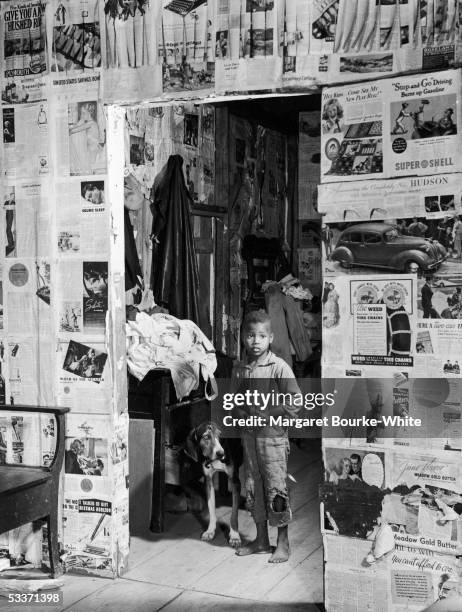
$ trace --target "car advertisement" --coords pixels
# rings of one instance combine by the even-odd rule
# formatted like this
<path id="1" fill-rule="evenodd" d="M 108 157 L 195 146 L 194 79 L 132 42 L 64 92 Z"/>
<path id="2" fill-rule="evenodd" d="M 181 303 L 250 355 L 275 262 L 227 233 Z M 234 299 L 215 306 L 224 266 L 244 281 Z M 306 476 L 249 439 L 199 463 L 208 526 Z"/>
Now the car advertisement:
<path id="1" fill-rule="evenodd" d="M 321 186 L 318 209 L 325 215 L 322 233 L 322 247 L 324 276 L 323 305 L 323 339 L 325 348 L 349 341 L 349 363 L 342 364 L 339 376 L 356 376 L 371 375 L 370 369 L 383 366 L 380 375 L 387 376 L 388 365 L 402 365 L 408 376 L 460 377 L 462 360 L 462 275 L 460 271 L 462 251 L 461 181 L 458 175 L 437 175 L 393 180 L 365 181 L 360 184 L 334 184 Z M 392 361 L 384 348 L 389 339 L 382 332 L 388 326 L 383 289 L 373 278 L 380 278 L 391 288 L 389 298 L 408 294 L 415 303 L 411 325 L 410 359 Z M 340 323 L 332 325 L 332 320 L 341 319 L 341 302 L 349 301 L 348 324 L 344 329 Z M 414 289 L 391 287 L 404 275 L 412 275 L 415 282 Z M 345 278 L 360 283 L 353 289 L 343 283 Z M 326 365 L 334 355 L 326 355 Z M 367 350 L 367 357 L 361 356 Z"/>
<path id="2" fill-rule="evenodd" d="M 460 95 L 461 81 L 459 69 L 425 75 L 411 75 L 378 81 L 324 89 L 322 94 L 321 183 L 392 177 L 419 176 L 460 171 L 462 163 L 457 155 L 461 145 L 460 125 L 461 121 Z"/>
<path id="3" fill-rule="evenodd" d="M 453 247 L 453 236 L 457 229 L 458 218 L 447 217 L 431 220 L 416 216 L 409 218 L 393 218 L 385 220 L 360 222 L 350 221 L 327 224 L 328 229 L 324 233 L 324 247 L 326 258 L 324 267 L 326 276 L 350 274 L 367 274 L 383 271 L 387 273 L 416 273 L 421 277 L 435 274 L 450 268 L 450 263 L 446 264 L 450 255 L 452 261 Z"/>

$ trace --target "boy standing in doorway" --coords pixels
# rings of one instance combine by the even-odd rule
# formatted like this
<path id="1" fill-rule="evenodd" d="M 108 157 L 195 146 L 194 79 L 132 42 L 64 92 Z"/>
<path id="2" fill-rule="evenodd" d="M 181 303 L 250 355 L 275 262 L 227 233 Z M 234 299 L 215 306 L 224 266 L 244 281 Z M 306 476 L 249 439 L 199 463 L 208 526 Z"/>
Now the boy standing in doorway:
<path id="1" fill-rule="evenodd" d="M 264 427 L 246 428 L 242 436 L 244 456 L 245 483 L 247 507 L 255 521 L 257 532 L 256 539 L 238 549 L 236 554 L 243 557 L 252 554 L 268 554 L 272 552 L 268 534 L 268 525 L 278 527 L 277 545 L 269 560 L 270 563 L 282 563 L 288 560 L 290 552 L 289 548 L 288 525 L 292 517 L 286 480 L 287 476 L 287 461 L 290 449 L 287 428 L 270 424 L 269 416 L 281 416 L 296 417 L 302 408 L 284 404 L 268 407 L 265 414 L 258 406 L 247 406 L 243 409 L 236 409 L 237 416 L 246 416 L 257 413 L 266 418 L 267 423 Z M 286 362 L 272 353 L 270 347 L 273 337 L 270 318 L 264 310 L 248 313 L 243 323 L 243 341 L 245 346 L 246 356 L 244 363 L 238 364 L 233 371 L 233 387 L 241 389 L 249 388 L 262 394 L 283 393 L 291 396 L 301 394 L 292 369 Z"/>

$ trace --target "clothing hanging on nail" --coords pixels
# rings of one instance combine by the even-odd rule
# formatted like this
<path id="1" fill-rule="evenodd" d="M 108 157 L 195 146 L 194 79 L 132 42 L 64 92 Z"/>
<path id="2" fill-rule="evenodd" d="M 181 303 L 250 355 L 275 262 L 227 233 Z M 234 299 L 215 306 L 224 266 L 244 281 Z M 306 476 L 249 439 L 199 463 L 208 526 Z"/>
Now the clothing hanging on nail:
<path id="1" fill-rule="evenodd" d="M 167 308 L 171 314 L 181 319 L 186 319 L 199 323 L 199 310 L 198 306 L 199 284 L 198 270 L 192 230 L 191 208 L 193 204 L 185 183 L 182 167 L 183 159 L 178 155 L 171 155 L 168 160 L 166 169 L 162 173 L 159 181 L 155 183 L 151 195 L 153 220 L 151 237 L 153 247 L 151 279 L 151 286 L 156 303 Z"/>

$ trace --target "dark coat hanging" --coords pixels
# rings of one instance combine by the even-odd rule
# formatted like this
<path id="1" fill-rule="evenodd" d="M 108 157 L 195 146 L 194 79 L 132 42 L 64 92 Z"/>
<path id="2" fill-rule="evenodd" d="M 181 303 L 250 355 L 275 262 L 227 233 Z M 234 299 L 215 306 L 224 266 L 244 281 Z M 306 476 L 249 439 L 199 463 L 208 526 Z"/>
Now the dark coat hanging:
<path id="1" fill-rule="evenodd" d="M 151 275 L 151 286 L 156 303 L 168 309 L 171 314 L 180 319 L 190 319 L 199 325 L 198 293 L 199 289 L 198 270 L 193 238 L 191 215 L 192 202 L 186 186 L 182 168 L 184 159 L 178 155 L 171 155 L 168 160 L 166 168 L 153 187 L 151 210 L 153 215 L 152 234 L 153 251 Z"/>
<path id="2" fill-rule="evenodd" d="M 125 207 L 124 212 L 124 224 L 125 246 L 125 291 L 131 290 L 135 287 L 139 288 L 140 297 L 141 297 L 142 283 L 142 274 L 135 240 L 133 226 L 130 217 L 129 212 Z"/>

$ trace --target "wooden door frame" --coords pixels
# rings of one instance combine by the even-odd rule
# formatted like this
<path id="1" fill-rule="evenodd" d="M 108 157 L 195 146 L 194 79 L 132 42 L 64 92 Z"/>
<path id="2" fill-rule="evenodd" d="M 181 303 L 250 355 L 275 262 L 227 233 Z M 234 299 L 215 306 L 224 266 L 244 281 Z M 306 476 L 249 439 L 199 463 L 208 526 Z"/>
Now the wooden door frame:
<path id="1" fill-rule="evenodd" d="M 223 351 L 223 313 L 227 295 L 226 290 L 224 267 L 225 252 L 227 245 L 225 238 L 227 234 L 226 221 L 228 210 L 226 207 L 203 205 L 194 205 L 191 210 L 192 216 L 207 217 L 215 220 L 215 236 L 213 248 L 214 258 L 214 281 L 213 314 L 211 312 L 213 336 L 211 340 L 217 350 Z"/>

